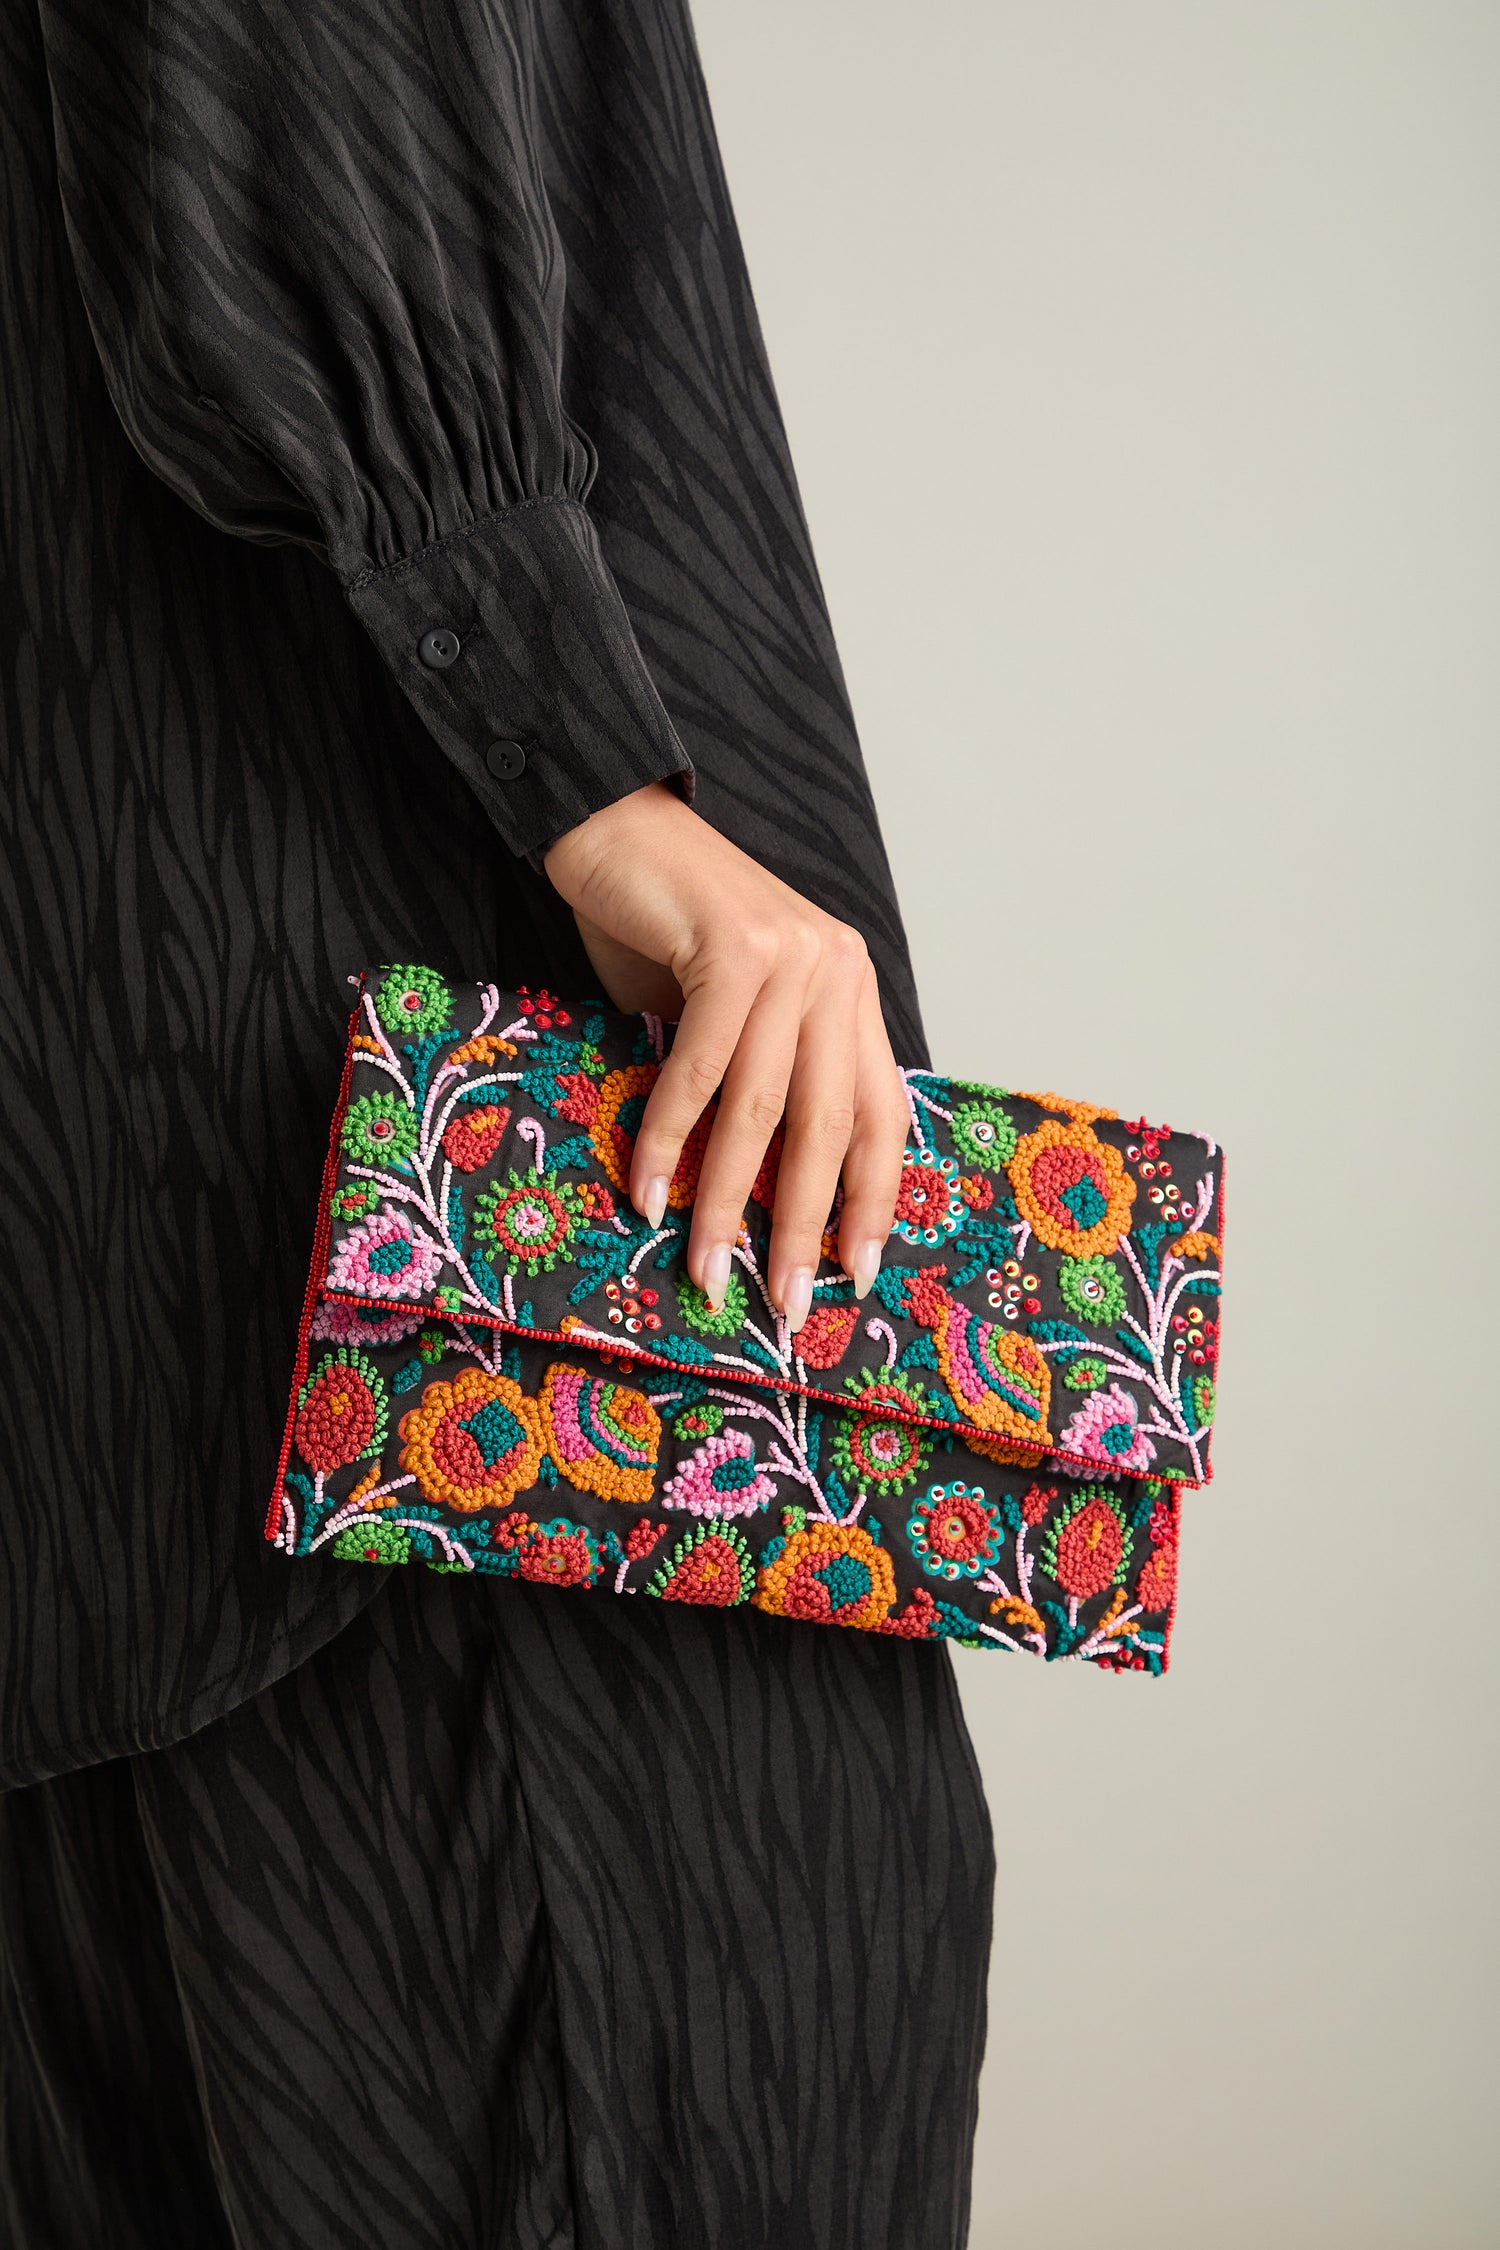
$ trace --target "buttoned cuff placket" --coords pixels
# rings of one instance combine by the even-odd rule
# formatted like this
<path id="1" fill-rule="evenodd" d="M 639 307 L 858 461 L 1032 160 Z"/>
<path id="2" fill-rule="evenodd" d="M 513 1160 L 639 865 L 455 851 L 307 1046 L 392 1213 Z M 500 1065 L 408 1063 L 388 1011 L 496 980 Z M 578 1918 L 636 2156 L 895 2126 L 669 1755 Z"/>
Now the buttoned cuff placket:
<path id="1" fill-rule="evenodd" d="M 671 780 L 691 802 L 694 770 L 653 685 L 588 513 L 577 500 L 530 501 L 465 527 L 408 558 L 360 573 L 344 583 L 345 595 L 436 743 L 465 775 L 508 847 L 536 864 L 557 836 L 652 780 Z"/>

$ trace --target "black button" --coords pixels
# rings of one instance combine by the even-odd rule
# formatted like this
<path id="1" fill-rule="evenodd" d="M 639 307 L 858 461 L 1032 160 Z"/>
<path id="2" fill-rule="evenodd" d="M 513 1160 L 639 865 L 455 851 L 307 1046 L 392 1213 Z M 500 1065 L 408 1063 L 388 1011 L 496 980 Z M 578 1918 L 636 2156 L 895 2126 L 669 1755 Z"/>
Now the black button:
<path id="1" fill-rule="evenodd" d="M 526 763 L 526 753 L 521 744 L 512 740 L 497 740 L 489 745 L 486 754 L 486 763 L 489 771 L 498 779 L 509 780 L 521 775 Z"/>
<path id="2" fill-rule="evenodd" d="M 434 628 L 424 634 L 418 645 L 418 655 L 423 665 L 431 669 L 445 669 L 457 659 L 462 645 L 456 633 L 447 628 Z"/>

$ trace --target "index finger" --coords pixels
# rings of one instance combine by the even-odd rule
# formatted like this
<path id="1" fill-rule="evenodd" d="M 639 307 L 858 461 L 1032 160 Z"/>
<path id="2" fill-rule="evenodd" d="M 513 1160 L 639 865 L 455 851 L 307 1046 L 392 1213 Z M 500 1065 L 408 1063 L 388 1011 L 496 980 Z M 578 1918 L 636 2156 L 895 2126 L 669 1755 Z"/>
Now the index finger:
<path id="1" fill-rule="evenodd" d="M 686 997 L 674 1042 L 647 1100 L 636 1138 L 630 1173 L 630 1195 L 636 1209 L 654 1226 L 661 1224 L 686 1139 L 721 1086 L 757 994 L 757 982 L 723 975 L 707 980 Z"/>

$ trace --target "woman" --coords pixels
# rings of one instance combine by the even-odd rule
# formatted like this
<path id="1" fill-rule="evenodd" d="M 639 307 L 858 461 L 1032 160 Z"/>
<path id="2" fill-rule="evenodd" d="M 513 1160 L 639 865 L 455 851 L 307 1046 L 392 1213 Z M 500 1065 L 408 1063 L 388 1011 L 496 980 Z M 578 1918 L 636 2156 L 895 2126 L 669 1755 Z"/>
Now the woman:
<path id="1" fill-rule="evenodd" d="M 964 2239 L 989 1920 L 990 1833 L 945 1651 L 741 1615 L 637 1616 L 638 1606 L 279 1557 L 258 1536 L 275 1457 L 350 970 L 386 958 L 612 995 L 682 1015 L 678 1044 L 641 1127 L 631 1193 L 649 1212 L 707 1095 L 722 1083 L 688 1263 L 711 1296 L 769 1133 L 786 1113 L 771 1285 L 795 1326 L 841 1168 L 841 1255 L 866 1287 L 889 1224 L 903 1137 L 886 1024 L 905 1060 L 924 1059 L 910 969 L 723 182 L 688 20 L 677 0 L 318 4 L 6 0 L 6 546 L 13 572 L 6 716 L 10 1268 L 26 1279 L 9 1357 L 10 1482 L 0 1519 L 1 2207 L 15 2245 L 771 2245 L 952 2245 Z"/>

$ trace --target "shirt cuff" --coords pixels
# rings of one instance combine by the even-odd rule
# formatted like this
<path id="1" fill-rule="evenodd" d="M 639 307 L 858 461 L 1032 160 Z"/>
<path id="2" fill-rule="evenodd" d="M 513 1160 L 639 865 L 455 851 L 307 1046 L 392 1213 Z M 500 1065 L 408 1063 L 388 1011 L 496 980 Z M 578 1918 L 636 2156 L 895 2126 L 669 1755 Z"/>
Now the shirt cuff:
<path id="1" fill-rule="evenodd" d="M 576 500 L 559 498 L 524 503 L 458 531 L 400 562 L 364 572 L 344 584 L 346 597 L 439 747 L 459 766 L 511 850 L 538 863 L 547 846 L 591 815 L 653 780 L 672 779 L 691 802 L 694 771 L 656 692 L 587 510 Z"/>

